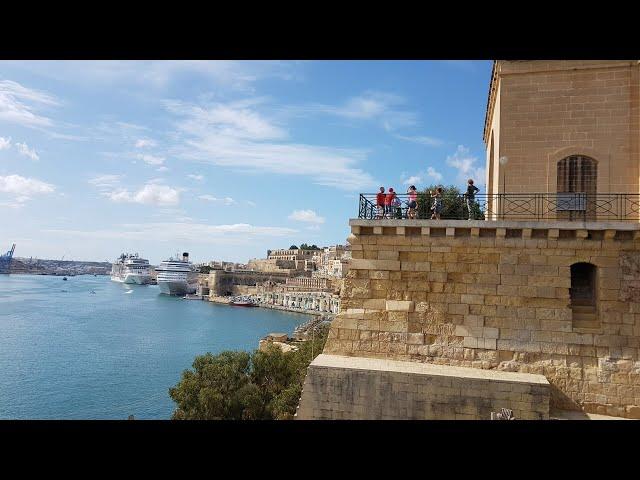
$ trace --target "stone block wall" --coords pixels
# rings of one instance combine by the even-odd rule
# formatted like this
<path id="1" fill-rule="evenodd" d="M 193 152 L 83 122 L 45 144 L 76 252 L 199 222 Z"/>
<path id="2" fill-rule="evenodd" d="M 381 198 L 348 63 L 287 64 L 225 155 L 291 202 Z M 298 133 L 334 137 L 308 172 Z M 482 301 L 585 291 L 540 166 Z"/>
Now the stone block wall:
<path id="1" fill-rule="evenodd" d="M 333 322 L 324 353 L 338 355 L 401 360 L 517 372 L 543 374 L 551 384 L 551 406 L 630 418 L 640 418 L 640 225 L 572 222 L 514 222 L 391 220 L 350 220 L 352 233 L 349 237 L 353 258 L 341 295 L 341 312 Z M 570 302 L 571 264 L 587 261 L 597 267 L 597 325 L 592 328 L 580 328 L 574 324 Z"/>
<path id="2" fill-rule="evenodd" d="M 468 368 L 421 364 L 406 362 L 326 355 L 319 355 L 311 364 L 304 384 L 302 398 L 296 415 L 296 419 L 403 420 L 489 420 L 492 412 L 500 412 L 501 407 L 512 409 L 515 419 L 526 420 L 549 419 L 549 382 L 540 375 L 485 371 Z"/>

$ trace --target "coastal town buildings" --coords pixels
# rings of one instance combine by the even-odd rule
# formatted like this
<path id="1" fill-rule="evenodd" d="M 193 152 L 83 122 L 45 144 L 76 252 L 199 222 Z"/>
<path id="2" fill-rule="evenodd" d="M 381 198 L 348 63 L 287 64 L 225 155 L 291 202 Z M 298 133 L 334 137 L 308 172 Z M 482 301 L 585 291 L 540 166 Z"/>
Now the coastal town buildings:
<path id="1" fill-rule="evenodd" d="M 310 366 L 296 418 L 307 419 L 382 419 L 487 419 L 502 408 L 512 409 L 518 419 L 549 419 L 564 410 L 640 419 L 640 61 L 554 61 L 495 61 L 490 82 L 484 134 L 487 151 L 487 190 L 483 202 L 484 220 L 350 219 L 352 260 L 341 294 L 341 310 L 332 324 L 324 351 Z"/>
<path id="2" fill-rule="evenodd" d="M 210 301 L 227 302 L 229 296 L 248 296 L 261 306 L 317 314 L 338 314 L 340 307 L 340 292 L 343 277 L 348 271 L 350 252 L 348 246 L 337 245 L 318 249 L 279 249 L 267 250 L 267 259 L 251 259 L 247 264 L 245 269 L 229 268 L 222 263 L 219 268 L 213 268 L 208 275 L 206 282 L 202 281 L 202 288 L 208 288 Z"/>

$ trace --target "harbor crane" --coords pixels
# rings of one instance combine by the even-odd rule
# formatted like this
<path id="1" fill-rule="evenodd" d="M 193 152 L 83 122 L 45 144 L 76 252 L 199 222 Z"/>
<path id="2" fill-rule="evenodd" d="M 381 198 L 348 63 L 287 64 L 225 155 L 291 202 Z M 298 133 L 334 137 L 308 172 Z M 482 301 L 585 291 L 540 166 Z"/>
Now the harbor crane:
<path id="1" fill-rule="evenodd" d="M 15 249 L 16 245 L 17 244 L 13 243 L 11 248 L 6 254 L 0 255 L 0 273 L 6 273 L 6 274 L 10 273 L 10 269 L 11 263 Z"/>

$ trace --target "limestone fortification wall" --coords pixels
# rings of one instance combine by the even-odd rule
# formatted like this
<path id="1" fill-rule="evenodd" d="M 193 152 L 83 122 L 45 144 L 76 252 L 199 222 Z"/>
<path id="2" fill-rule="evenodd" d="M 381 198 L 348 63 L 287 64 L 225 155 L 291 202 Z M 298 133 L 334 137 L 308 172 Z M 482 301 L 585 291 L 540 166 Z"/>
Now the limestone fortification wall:
<path id="1" fill-rule="evenodd" d="M 543 374 L 551 384 L 551 406 L 640 419 L 640 225 L 627 223 L 438 221 L 406 220 L 351 220 L 350 242 L 353 258 L 341 295 L 341 312 L 333 322 L 324 353 L 345 356 L 381 358 L 526 373 Z M 597 324 L 591 328 L 579 328 L 570 306 L 571 264 L 587 261 L 597 267 Z"/>
<path id="2" fill-rule="evenodd" d="M 339 419 L 360 420 L 490 420 L 492 412 L 498 412 L 507 404 L 517 419 L 524 420 L 549 419 L 549 383 L 542 375 L 506 373 L 495 371 L 483 371 L 470 368 L 423 364 L 363 358 L 353 358 L 331 355 L 319 355 L 312 363 L 304 384 L 302 397 L 296 415 L 296 419 L 335 420 Z"/>

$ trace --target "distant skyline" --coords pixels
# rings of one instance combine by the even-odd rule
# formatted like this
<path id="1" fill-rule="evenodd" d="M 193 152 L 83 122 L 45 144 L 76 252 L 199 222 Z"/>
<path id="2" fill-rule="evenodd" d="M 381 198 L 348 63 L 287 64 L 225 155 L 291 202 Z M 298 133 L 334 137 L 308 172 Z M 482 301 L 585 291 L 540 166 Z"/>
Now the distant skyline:
<path id="1" fill-rule="evenodd" d="M 307 243 L 321 245 L 344 244 L 349 233 L 348 219 L 357 216 L 358 193 L 373 193 L 382 185 L 403 193 L 408 185 L 453 184 L 462 189 L 470 177 L 485 191 L 485 157 L 482 133 L 492 61 L 0 61 L 0 253 L 17 244 L 15 256 L 112 262 L 123 251 L 138 252 L 155 264 L 178 252 L 188 251 L 193 262 L 220 260 L 239 262 L 266 255 L 266 250 Z"/>

